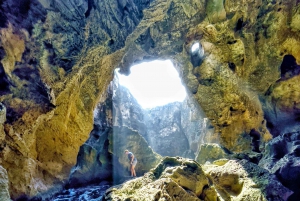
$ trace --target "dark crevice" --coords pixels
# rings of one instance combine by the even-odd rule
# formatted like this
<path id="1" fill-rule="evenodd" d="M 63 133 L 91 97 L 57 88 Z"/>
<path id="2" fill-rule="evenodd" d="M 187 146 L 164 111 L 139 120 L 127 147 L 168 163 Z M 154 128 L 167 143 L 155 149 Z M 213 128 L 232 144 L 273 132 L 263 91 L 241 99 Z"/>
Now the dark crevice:
<path id="1" fill-rule="evenodd" d="M 144 33 L 140 35 L 140 37 L 135 40 L 135 43 L 139 44 L 143 49 L 147 52 L 151 49 L 155 47 L 155 43 L 151 36 L 150 32 L 150 28 L 148 28 Z"/>
<path id="2" fill-rule="evenodd" d="M 229 62 L 228 65 L 230 69 L 234 72 L 236 71 L 236 65 L 233 63 Z"/>
<path id="3" fill-rule="evenodd" d="M 25 80 L 33 82 L 35 81 L 34 78 L 39 76 L 36 71 L 35 69 L 32 69 L 26 66 L 22 67 L 21 67 L 14 70 L 13 73 L 14 74 L 20 78 L 21 80 Z"/>
<path id="4" fill-rule="evenodd" d="M 292 55 L 285 55 L 282 62 L 280 67 L 281 75 L 281 79 L 285 79 L 293 77 L 300 74 L 300 66 L 298 65 L 297 65 L 295 57 Z"/>
<path id="5" fill-rule="evenodd" d="M 95 7 L 94 2 L 94 0 L 88 0 L 88 8 L 85 14 L 85 16 L 86 18 L 90 16 L 90 14 L 91 10 Z"/>
<path id="6" fill-rule="evenodd" d="M 235 28 L 235 31 L 239 31 L 243 28 L 244 24 L 243 19 L 241 18 L 239 18 Z"/>
<path id="7" fill-rule="evenodd" d="M 6 27 L 7 18 L 2 9 L 0 7 L 0 28 L 2 28 Z"/>
<path id="8" fill-rule="evenodd" d="M 259 147 L 260 145 L 260 139 L 261 137 L 259 132 L 254 129 L 253 128 L 250 132 L 250 134 L 249 134 L 252 139 L 251 146 L 252 144 L 252 151 L 260 153 Z"/>
<path id="9" fill-rule="evenodd" d="M 5 71 L 1 62 L 0 63 L 0 95 L 4 95 L 10 93 L 10 88 L 9 90 L 10 84 L 9 80 L 5 73 Z"/>

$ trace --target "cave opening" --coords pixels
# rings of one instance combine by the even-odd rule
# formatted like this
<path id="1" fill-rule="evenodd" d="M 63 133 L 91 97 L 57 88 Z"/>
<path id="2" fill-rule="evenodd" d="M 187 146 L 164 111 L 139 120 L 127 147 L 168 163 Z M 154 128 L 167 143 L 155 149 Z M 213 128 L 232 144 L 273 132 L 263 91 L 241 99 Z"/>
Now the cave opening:
<path id="1" fill-rule="evenodd" d="M 153 60 L 155 61 L 144 62 L 134 65 L 130 69 L 130 74 L 127 76 L 119 73 L 117 68 L 115 72 L 118 77 L 118 81 L 122 86 L 126 87 L 142 108 L 149 109 L 175 102 L 182 102 L 185 98 L 187 94 L 177 71 L 170 60 Z"/>
<path id="2" fill-rule="evenodd" d="M 116 68 L 113 83 L 113 114 L 114 140 L 114 144 L 118 144 L 115 148 L 115 153 L 121 153 L 120 147 L 127 149 L 136 153 L 138 157 L 145 157 L 139 152 L 143 152 L 144 147 L 134 141 L 139 138 L 131 135 L 127 128 L 132 129 L 132 133 L 136 132 L 145 139 L 147 145 L 155 152 L 162 156 L 178 156 L 195 159 L 200 144 L 204 142 L 204 137 L 208 132 L 209 128 L 207 119 L 196 100 L 195 100 L 187 93 L 191 93 L 186 88 L 171 60 L 155 60 L 141 63 L 131 66 L 129 75 L 123 75 Z"/>

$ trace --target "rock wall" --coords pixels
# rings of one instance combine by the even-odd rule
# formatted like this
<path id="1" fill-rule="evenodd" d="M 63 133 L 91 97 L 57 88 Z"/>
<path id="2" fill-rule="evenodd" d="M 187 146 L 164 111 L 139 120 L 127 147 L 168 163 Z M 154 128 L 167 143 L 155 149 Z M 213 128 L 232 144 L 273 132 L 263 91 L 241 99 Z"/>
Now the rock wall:
<path id="1" fill-rule="evenodd" d="M 12 200 L 10 198 L 8 187 L 9 189 L 8 184 L 8 177 L 7 172 L 1 165 L 0 168 L 0 190 L 1 188 L 0 193 L 0 199 L 4 201 L 8 201 Z"/>
<path id="2" fill-rule="evenodd" d="M 66 1 L 56 0 L 31 0 L 21 1 L 5 0 L 0 2 L 0 63 L 0 100 L 6 107 L 6 121 L 1 127 L 0 148 L 0 163 L 8 172 L 10 194 L 13 199 L 23 194 L 32 195 L 52 187 L 54 183 L 62 183 L 75 163 L 78 149 L 86 140 L 93 127 L 93 111 L 112 79 L 113 71 L 118 65 L 125 74 L 132 63 L 154 58 L 171 59 L 180 73 L 189 89 L 215 128 L 210 140 L 219 142 L 229 150 L 240 153 L 252 149 L 250 132 L 253 128 L 259 133 L 260 143 L 260 151 L 264 151 L 264 144 L 271 139 L 270 130 L 272 135 L 278 136 L 289 130 L 296 130 L 299 123 L 299 95 L 296 91 L 299 87 L 297 64 L 300 64 L 299 25 L 299 2 L 295 0 L 256 1 L 252 0 L 237 1 L 195 0 L 182 1 L 178 0 L 133 0 L 129 1 L 71 0 Z M 203 56 L 191 59 L 190 47 L 198 40 Z M 281 67 L 286 55 L 290 55 L 296 60 L 290 65 Z M 287 126 L 282 126 L 281 120 L 288 116 L 289 120 Z"/>
<path id="3" fill-rule="evenodd" d="M 86 141 L 93 125 L 93 110 L 112 79 L 113 69 L 121 59 L 123 53 L 121 49 L 124 45 L 126 36 L 131 33 L 143 16 L 142 11 L 151 1 L 110 2 L 102 1 L 43 1 L 31 0 L 19 2 L 9 0 L 1 1 L 1 49 L 0 54 L 1 63 L 0 67 L 1 79 L 1 101 L 7 109 L 6 122 L 3 126 L 5 139 L 1 141 L 1 164 L 8 172 L 10 192 L 13 199 L 23 194 L 32 195 L 50 188 L 56 183 L 60 184 L 66 180 L 71 168 L 75 163 L 79 147 Z M 93 26 L 98 23 L 99 21 L 101 26 Z M 110 16 L 108 20 L 105 16 Z"/>
<path id="4" fill-rule="evenodd" d="M 128 108 L 129 101 L 124 100 L 129 96 L 130 100 L 134 101 L 128 92 L 124 89 L 123 93 L 115 80 L 110 83 L 110 84 L 106 93 L 105 101 L 99 103 L 94 112 L 94 127 L 88 139 L 80 148 L 77 157 L 76 165 L 71 170 L 67 187 L 73 187 L 84 186 L 89 183 L 108 182 L 112 184 L 118 184 L 127 179 L 130 175 L 128 159 L 124 152 L 127 149 L 133 152 L 138 161 L 136 168 L 136 174 L 139 176 L 144 174 L 156 165 L 162 157 L 159 154 L 155 153 L 146 140 L 140 133 L 132 128 L 138 120 L 136 117 L 131 120 L 124 114 L 127 114 L 131 117 L 135 115 L 141 116 L 141 114 L 132 112 L 134 107 L 136 112 L 136 110 L 140 109 L 138 105 L 129 104 L 133 107 Z M 124 102 L 118 103 L 121 97 L 120 94 L 117 97 L 117 93 L 121 93 Z M 131 113 L 127 111 L 129 109 Z"/>

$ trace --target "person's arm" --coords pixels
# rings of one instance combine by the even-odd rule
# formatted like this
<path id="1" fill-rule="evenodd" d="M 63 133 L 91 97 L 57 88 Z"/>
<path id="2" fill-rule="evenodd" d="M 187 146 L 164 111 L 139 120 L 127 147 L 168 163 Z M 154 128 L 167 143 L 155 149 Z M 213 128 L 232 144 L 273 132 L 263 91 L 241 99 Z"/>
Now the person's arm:
<path id="1" fill-rule="evenodd" d="M 132 164 L 134 159 L 134 155 L 132 154 L 131 160 L 131 164 Z"/>

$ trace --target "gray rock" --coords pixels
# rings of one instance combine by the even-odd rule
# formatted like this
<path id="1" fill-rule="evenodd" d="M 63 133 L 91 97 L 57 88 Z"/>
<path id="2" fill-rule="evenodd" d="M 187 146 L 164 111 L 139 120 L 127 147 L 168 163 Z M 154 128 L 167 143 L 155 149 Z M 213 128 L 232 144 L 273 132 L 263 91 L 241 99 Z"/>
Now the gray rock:
<path id="1" fill-rule="evenodd" d="M 268 143 L 267 143 L 265 151 L 262 159 L 259 163 L 260 166 L 266 169 L 275 174 L 282 183 L 284 185 L 295 192 L 295 197 L 299 195 L 298 191 L 300 182 L 300 170 L 299 166 L 300 162 L 300 157 L 299 153 L 300 147 L 300 132 L 295 132 L 291 133 L 286 133 L 277 137 L 273 139 Z"/>
<path id="2" fill-rule="evenodd" d="M 0 101 L 0 124 L 3 124 L 6 120 L 6 108 Z"/>
<path id="3" fill-rule="evenodd" d="M 0 167 L 0 200 L 3 201 L 10 201 L 11 199 L 10 200 L 9 189 L 8 191 L 9 187 L 9 184 L 7 172 L 1 165 Z"/>

